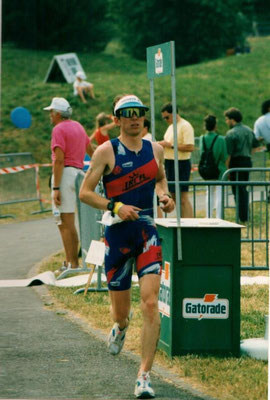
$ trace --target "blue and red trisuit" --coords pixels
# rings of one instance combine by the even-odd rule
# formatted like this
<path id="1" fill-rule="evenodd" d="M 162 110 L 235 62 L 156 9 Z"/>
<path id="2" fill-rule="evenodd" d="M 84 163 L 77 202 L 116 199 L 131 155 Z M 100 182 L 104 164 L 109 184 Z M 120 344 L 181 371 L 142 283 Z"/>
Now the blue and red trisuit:
<path id="1" fill-rule="evenodd" d="M 107 198 L 122 202 L 123 204 L 136 206 L 142 209 L 139 213 L 139 219 L 135 221 L 126 221 L 106 227 L 105 232 L 105 268 L 109 290 L 125 290 L 131 288 L 132 269 L 134 259 L 138 276 L 140 278 L 146 274 L 156 274 L 160 275 L 161 271 L 162 256 L 160 242 L 155 224 L 153 218 L 153 203 L 156 178 L 158 170 L 158 166 L 153 153 L 152 143 L 146 140 L 142 140 L 142 148 L 139 152 L 131 151 L 117 138 L 111 140 L 115 157 L 115 166 L 111 173 L 103 176 L 103 181 L 105 193 Z"/>

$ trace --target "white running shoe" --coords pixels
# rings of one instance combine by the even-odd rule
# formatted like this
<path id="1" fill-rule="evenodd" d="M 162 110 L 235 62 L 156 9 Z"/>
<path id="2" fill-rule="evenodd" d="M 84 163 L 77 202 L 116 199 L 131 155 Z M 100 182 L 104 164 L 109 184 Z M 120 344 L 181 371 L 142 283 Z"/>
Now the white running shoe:
<path id="1" fill-rule="evenodd" d="M 136 381 L 134 395 L 139 399 L 148 399 L 155 398 L 155 393 L 152 387 L 151 386 L 151 382 L 149 372 L 143 372 L 137 379 Z"/>
<path id="2" fill-rule="evenodd" d="M 60 273 L 68 269 L 69 268 L 69 264 L 71 264 L 66 262 L 66 261 L 63 261 L 63 263 L 61 267 L 57 270 L 55 270 L 55 273 Z"/>
<path id="3" fill-rule="evenodd" d="M 115 323 L 109 335 L 108 340 L 108 347 L 110 354 L 114 355 L 118 355 L 121 351 L 123 347 L 125 339 L 126 332 L 128 328 L 133 313 L 131 311 L 128 318 L 128 325 L 122 330 L 120 330 L 118 323 Z"/>

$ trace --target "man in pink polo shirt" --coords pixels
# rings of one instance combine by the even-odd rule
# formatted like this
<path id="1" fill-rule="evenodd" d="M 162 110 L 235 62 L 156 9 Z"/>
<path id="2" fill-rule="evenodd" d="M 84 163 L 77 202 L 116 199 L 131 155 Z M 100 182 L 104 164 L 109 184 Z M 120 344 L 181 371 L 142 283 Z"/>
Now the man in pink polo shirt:
<path id="1" fill-rule="evenodd" d="M 75 224 L 76 199 L 75 182 L 78 173 L 83 169 L 85 153 L 92 155 L 93 151 L 88 137 L 83 127 L 79 122 L 71 120 L 72 109 L 66 99 L 55 97 L 49 106 L 43 109 L 50 111 L 50 120 L 54 127 L 52 131 L 51 146 L 53 166 L 52 189 L 52 202 L 53 212 L 57 207 L 60 212 L 61 221 L 58 225 L 62 239 L 66 256 L 66 260 L 63 265 L 62 270 L 66 268 L 78 268 L 78 236 Z"/>

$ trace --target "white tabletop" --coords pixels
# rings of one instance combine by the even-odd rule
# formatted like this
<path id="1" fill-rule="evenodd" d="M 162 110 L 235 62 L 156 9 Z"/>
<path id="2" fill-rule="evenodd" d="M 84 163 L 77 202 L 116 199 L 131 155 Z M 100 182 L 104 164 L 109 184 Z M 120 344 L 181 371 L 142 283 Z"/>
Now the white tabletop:
<path id="1" fill-rule="evenodd" d="M 216 218 L 181 218 L 180 221 L 180 227 L 183 228 L 207 228 L 211 227 L 218 228 L 241 228 L 245 226 L 241 225 L 231 222 Z M 168 228 L 176 228 L 177 226 L 177 219 L 175 218 L 158 218 L 154 220 L 156 224 Z"/>

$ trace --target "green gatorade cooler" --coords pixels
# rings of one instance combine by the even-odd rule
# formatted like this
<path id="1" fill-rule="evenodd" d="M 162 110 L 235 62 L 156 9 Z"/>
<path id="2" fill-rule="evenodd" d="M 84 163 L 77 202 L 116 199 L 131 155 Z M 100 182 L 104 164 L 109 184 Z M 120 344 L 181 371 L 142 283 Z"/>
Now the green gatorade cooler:
<path id="1" fill-rule="evenodd" d="M 192 353 L 218 354 L 239 356 L 240 352 L 240 251 L 241 225 L 218 219 L 181 219 L 182 260 L 178 260 L 177 243 L 177 225 L 175 218 L 155 219 L 161 240 L 163 257 L 163 264 L 159 302 L 159 309 L 161 317 L 161 330 L 159 348 L 164 350 L 170 356 Z"/>

